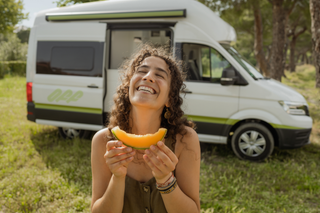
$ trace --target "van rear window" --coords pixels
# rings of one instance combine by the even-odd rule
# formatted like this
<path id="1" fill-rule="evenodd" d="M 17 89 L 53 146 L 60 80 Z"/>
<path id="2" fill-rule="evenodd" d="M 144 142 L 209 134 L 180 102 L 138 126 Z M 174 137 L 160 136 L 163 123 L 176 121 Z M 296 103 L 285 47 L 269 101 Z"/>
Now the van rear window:
<path id="1" fill-rule="evenodd" d="M 102 77 L 103 61 L 103 52 L 104 42 L 73 42 L 51 41 L 39 41 L 37 48 L 37 59 L 36 74 L 46 74 L 67 75 L 90 76 L 98 76 Z"/>
<path id="2" fill-rule="evenodd" d="M 93 69 L 94 55 L 94 49 L 91 47 L 53 47 L 51 53 L 51 69 L 71 70 L 86 71 L 90 71 Z"/>

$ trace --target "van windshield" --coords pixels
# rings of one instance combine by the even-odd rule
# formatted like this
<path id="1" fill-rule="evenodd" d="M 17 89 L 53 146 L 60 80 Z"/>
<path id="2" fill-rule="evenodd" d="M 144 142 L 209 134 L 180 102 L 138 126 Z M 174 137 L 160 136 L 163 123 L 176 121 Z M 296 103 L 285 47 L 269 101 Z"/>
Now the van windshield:
<path id="1" fill-rule="evenodd" d="M 234 48 L 229 45 L 223 44 L 221 44 L 229 53 L 251 76 L 255 79 L 264 79 L 264 76 L 252 65 L 237 52 Z"/>

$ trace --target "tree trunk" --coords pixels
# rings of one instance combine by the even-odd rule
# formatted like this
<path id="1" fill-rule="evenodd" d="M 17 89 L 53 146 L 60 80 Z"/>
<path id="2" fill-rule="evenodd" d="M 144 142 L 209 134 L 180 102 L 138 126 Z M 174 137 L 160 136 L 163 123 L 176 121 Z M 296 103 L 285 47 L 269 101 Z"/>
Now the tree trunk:
<path id="1" fill-rule="evenodd" d="M 285 27 L 286 29 L 286 12 L 284 8 L 283 7 L 283 0 L 274 0 L 272 1 L 273 7 L 273 20 L 272 45 L 271 52 L 270 65 L 271 77 L 275 79 L 276 80 L 281 81 L 281 76 L 283 75 L 284 71 L 284 66 L 283 59 L 285 44 L 286 32 Z"/>
<path id="2" fill-rule="evenodd" d="M 286 66 L 287 64 L 286 65 L 287 53 L 289 45 L 289 41 L 288 37 L 285 37 L 285 41 L 283 55 L 283 69 L 284 69 L 282 73 L 282 76 L 286 76 L 284 74 L 284 70 L 288 68 L 288 66 Z"/>
<path id="3" fill-rule="evenodd" d="M 259 1 L 254 1 L 252 7 L 253 5 L 254 17 L 254 32 L 255 30 L 254 37 L 254 51 L 255 57 L 258 63 L 258 65 L 263 75 L 267 77 L 270 77 L 270 73 L 269 68 L 265 55 L 263 48 L 263 30 L 261 14 L 260 9 Z"/>
<path id="4" fill-rule="evenodd" d="M 290 72 L 294 72 L 295 70 L 296 65 L 295 60 L 295 50 L 296 38 L 297 37 L 293 36 L 291 41 L 290 44 L 290 57 L 289 68 Z"/>
<path id="5" fill-rule="evenodd" d="M 295 32 L 295 28 L 292 35 L 292 39 L 290 43 L 290 60 L 289 67 L 291 72 L 294 72 L 296 67 L 295 54 L 295 48 L 296 42 L 298 37 L 308 29 L 305 27 L 296 33 Z"/>
<path id="6" fill-rule="evenodd" d="M 311 24 L 312 37 L 313 51 L 313 62 L 316 69 L 316 82 L 315 86 L 318 88 L 320 88 L 320 12 L 319 14 L 320 8 L 320 1 L 318 0 L 310 0 L 310 4 Z"/>

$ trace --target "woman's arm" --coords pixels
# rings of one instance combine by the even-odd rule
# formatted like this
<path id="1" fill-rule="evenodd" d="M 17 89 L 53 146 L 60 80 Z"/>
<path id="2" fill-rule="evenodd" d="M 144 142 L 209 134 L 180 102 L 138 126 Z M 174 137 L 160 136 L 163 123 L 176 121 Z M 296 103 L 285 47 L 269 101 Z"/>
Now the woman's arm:
<path id="1" fill-rule="evenodd" d="M 92 173 L 92 195 L 91 212 L 104 212 L 121 213 L 123 208 L 123 202 L 125 186 L 125 179 L 127 168 L 128 163 L 132 161 L 134 153 L 131 148 L 125 147 L 116 148 L 122 145 L 120 141 L 109 141 L 108 143 L 105 137 L 108 130 L 104 129 L 95 134 L 92 141 L 91 161 Z"/>
<path id="2" fill-rule="evenodd" d="M 186 127 L 188 132 L 183 138 L 183 143 L 179 142 L 180 138 L 178 136 L 176 145 L 175 152 L 178 157 L 178 163 L 176 164 L 175 175 L 177 179 L 178 186 L 169 194 L 161 194 L 167 211 L 169 213 L 178 213 L 182 212 L 187 213 L 196 213 L 200 212 L 199 186 L 200 172 L 200 146 L 198 137 L 196 133 L 192 128 Z M 171 150 L 167 147 L 162 148 L 160 145 L 159 148 L 157 148 L 147 155 L 146 161 L 152 170 L 158 183 L 159 182 L 163 182 L 170 176 L 170 172 L 166 175 L 164 174 L 165 168 L 164 166 L 159 164 L 162 163 L 156 160 L 160 158 L 164 162 L 166 161 L 161 154 L 165 153 L 172 160 L 171 154 Z M 159 178 L 157 178 L 157 173 Z"/>

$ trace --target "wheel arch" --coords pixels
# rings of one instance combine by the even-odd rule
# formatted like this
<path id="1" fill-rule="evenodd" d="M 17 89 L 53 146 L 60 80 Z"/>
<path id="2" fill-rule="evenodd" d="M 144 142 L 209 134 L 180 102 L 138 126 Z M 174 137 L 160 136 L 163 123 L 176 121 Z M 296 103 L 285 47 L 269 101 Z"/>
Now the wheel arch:
<path id="1" fill-rule="evenodd" d="M 279 136 L 277 132 L 271 124 L 281 124 L 280 120 L 272 114 L 268 112 L 261 110 L 251 109 L 247 109 L 238 112 L 231 116 L 229 120 L 230 123 L 234 124 L 225 129 L 225 134 L 223 135 L 227 135 L 227 144 L 230 145 L 232 136 L 235 130 L 240 126 L 245 123 L 249 123 L 250 122 L 255 123 L 259 123 L 265 126 L 271 133 L 273 137 L 275 146 L 279 147 Z"/>
<path id="2" fill-rule="evenodd" d="M 264 125 L 271 133 L 273 137 L 274 141 L 274 144 L 277 148 L 279 145 L 279 137 L 275 129 L 268 123 L 264 121 L 259 119 L 249 118 L 247 119 L 241 120 L 236 123 L 228 130 L 227 134 L 228 134 L 227 138 L 227 142 L 228 146 L 230 146 L 232 137 L 235 130 L 240 126 L 245 123 L 258 123 Z"/>

